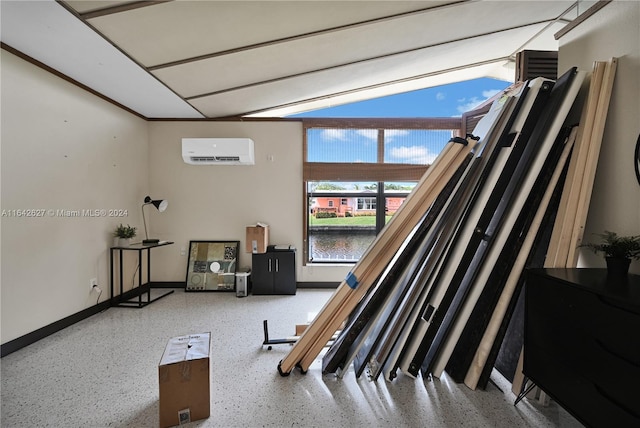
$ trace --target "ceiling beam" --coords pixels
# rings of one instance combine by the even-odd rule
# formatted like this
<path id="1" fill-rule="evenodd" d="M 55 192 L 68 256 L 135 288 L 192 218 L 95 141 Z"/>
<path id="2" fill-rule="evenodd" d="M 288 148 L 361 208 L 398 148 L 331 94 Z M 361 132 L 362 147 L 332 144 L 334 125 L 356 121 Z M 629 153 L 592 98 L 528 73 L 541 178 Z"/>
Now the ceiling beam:
<path id="1" fill-rule="evenodd" d="M 148 118 L 141 114 L 105 95 L 82 83 L 66 75 L 34 58 L 0 41 L 0 48 L 28 62 L 77 87 L 90 93 L 95 96 L 104 100 L 140 118 L 147 120 Z"/>
<path id="2" fill-rule="evenodd" d="M 412 11 L 400 13 L 353 23 L 305 33 L 244 46 L 211 53 L 148 67 L 148 71 L 153 71 L 174 66 L 190 63 L 251 50 L 304 39 L 332 33 L 370 25 L 421 14 L 458 6 L 469 3 L 479 1 L 477 0 L 461 0 L 450 3 L 420 9 Z"/>
<path id="3" fill-rule="evenodd" d="M 443 42 L 412 48 L 381 55 L 370 57 L 326 67 L 288 75 L 256 82 L 246 84 L 201 94 L 184 97 L 185 100 L 191 100 L 230 92 L 282 81 L 337 69 L 345 67 L 388 58 L 418 51 L 446 45 L 453 43 L 462 42 L 491 35 L 531 26 L 542 24 L 549 21 L 541 21 L 524 25 L 506 28 L 498 30 L 450 40 Z"/>
<path id="4" fill-rule="evenodd" d="M 588 18 L 597 12 L 613 0 L 600 0 L 581 14 L 553 36 L 558 40 L 574 28 L 583 22 Z"/>
<path id="5" fill-rule="evenodd" d="M 315 97 L 282 104 L 261 109 L 238 114 L 244 116 L 255 114 L 263 113 L 267 111 L 306 104 L 307 103 L 330 99 L 335 97 L 342 96 L 374 89 L 381 88 L 386 86 L 408 82 L 415 80 L 432 77 L 473 67 L 498 63 L 508 61 L 510 57 L 502 57 L 466 65 L 448 68 L 443 70 L 407 77 L 386 82 L 364 86 L 357 88 Z"/>
<path id="6" fill-rule="evenodd" d="M 120 4 L 116 6 L 111 6 L 81 13 L 78 13 L 79 17 L 86 20 L 113 14 L 124 12 L 141 8 L 169 2 L 174 0 L 151 0 L 147 1 L 133 1 Z M 66 3 L 59 0 L 60 3 Z"/>
<path id="7" fill-rule="evenodd" d="M 545 32 L 553 25 L 559 22 L 568 22 L 564 17 L 575 8 L 577 7 L 577 3 L 578 2 L 574 3 L 553 20 L 549 21 L 547 25 L 539 31 L 524 43 L 513 52 L 510 56 L 512 58 L 515 60 L 516 54 L 522 50 L 535 39 Z"/>

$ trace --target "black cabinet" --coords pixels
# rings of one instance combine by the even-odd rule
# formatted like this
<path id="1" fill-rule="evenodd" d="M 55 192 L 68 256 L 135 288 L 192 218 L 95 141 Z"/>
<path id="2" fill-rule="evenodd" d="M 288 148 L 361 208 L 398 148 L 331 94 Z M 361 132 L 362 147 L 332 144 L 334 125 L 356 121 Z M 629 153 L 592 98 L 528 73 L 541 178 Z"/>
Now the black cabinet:
<path id="1" fill-rule="evenodd" d="M 640 426 L 640 402 L 637 391 L 640 381 L 640 276 L 635 275 L 619 278 L 608 276 L 606 269 L 529 269 L 527 273 L 525 301 L 524 374 L 584 424 L 592 427 Z"/>
<path id="2" fill-rule="evenodd" d="M 278 250 L 271 248 L 265 253 L 259 254 L 252 254 L 252 279 L 253 295 L 286 294 L 291 295 L 296 294 L 295 250 L 291 249 L 283 250 Z"/>

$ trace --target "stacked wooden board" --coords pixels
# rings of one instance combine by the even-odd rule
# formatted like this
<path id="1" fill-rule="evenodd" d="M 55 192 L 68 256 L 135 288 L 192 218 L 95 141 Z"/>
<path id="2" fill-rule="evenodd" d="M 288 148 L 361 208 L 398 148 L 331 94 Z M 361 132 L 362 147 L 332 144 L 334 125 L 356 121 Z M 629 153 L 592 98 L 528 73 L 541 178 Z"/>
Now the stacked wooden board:
<path id="1" fill-rule="evenodd" d="M 383 271 L 391 259 L 402 246 L 457 169 L 462 164 L 476 141 L 470 138 L 463 144 L 458 140 L 450 141 L 416 186 L 414 190 L 366 251 L 354 268 L 340 285 L 332 297 L 324 306 L 287 355 L 278 365 L 279 372 L 283 375 L 289 374 L 295 366 L 305 372 L 321 350 Z"/>
<path id="2" fill-rule="evenodd" d="M 466 140 L 452 139 L 409 197 L 278 366 L 281 375 L 288 375 L 295 366 L 305 372 L 341 324 L 345 326 L 323 357 L 323 372 L 342 375 L 352 363 L 357 377 L 367 370 L 373 380 L 383 373 L 387 380 L 395 379 L 398 370 L 410 376 L 452 373 L 452 378 L 473 388 L 482 384 L 484 374 L 492 368 L 492 360 L 520 287 L 522 272 L 531 263 L 533 256 L 549 245 L 549 232 L 558 212 L 565 211 L 560 200 L 565 197 L 564 176 L 574 177 L 580 168 L 572 167 L 579 142 L 585 131 L 565 123 L 587 74 L 572 68 L 556 81 L 539 78 L 516 85 L 504 92 Z M 579 236 L 580 227 L 566 227 Z M 582 188 L 582 205 L 588 196 Z M 600 133 L 603 125 L 592 127 Z"/>
<path id="3" fill-rule="evenodd" d="M 545 258 L 534 267 L 577 267 L 578 249 L 582 241 L 601 144 L 618 61 L 616 57 L 607 61 L 596 61 L 590 79 L 587 97 L 584 103 L 575 148 L 569 164 L 566 178 L 549 240 Z M 523 388 L 522 357 L 521 351 L 511 390 L 518 395 Z M 506 331 L 509 322 L 503 322 L 502 329 Z M 494 362 L 498 350 L 493 351 Z M 517 303 L 512 302 L 512 307 Z"/>

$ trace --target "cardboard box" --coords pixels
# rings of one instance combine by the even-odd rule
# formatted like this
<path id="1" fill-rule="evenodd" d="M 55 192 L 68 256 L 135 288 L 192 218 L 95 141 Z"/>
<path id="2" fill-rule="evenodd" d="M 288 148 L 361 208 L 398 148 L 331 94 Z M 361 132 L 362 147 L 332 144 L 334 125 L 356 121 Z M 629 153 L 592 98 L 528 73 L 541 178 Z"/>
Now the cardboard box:
<path id="1" fill-rule="evenodd" d="M 257 225 L 255 226 L 246 226 L 246 252 L 251 253 L 266 253 L 269 241 L 269 226 L 264 226 Z"/>
<path id="2" fill-rule="evenodd" d="M 167 344 L 159 365 L 159 424 L 161 428 L 185 424 L 196 420 L 208 418 L 210 414 L 210 333 L 175 337 L 169 340 Z"/>

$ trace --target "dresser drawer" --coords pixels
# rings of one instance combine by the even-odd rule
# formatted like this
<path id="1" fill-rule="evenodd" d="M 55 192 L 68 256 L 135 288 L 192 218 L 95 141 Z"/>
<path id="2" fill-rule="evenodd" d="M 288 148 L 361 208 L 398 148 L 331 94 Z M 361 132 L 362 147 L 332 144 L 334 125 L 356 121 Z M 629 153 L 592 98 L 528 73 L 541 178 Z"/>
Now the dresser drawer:
<path id="1" fill-rule="evenodd" d="M 629 309 L 622 307 L 610 299 L 592 292 L 565 286 L 544 278 L 526 286 L 526 296 L 529 308 L 526 316 L 532 328 L 528 332 L 530 340 L 542 346 L 549 346 L 560 351 L 578 356 L 585 341 L 594 340 L 613 353 L 640 366 L 640 346 L 635 338 L 640 329 L 640 314 Z"/>
<path id="2" fill-rule="evenodd" d="M 640 426 L 640 411 L 636 393 L 621 398 L 618 390 L 610 385 L 601 385 L 577 372 L 571 363 L 534 346 L 525 346 L 524 365 L 524 373 L 543 390 L 574 416 L 587 426 L 608 428 L 613 427 L 635 427 Z"/>
<path id="3" fill-rule="evenodd" d="M 636 391 L 640 385 L 640 342 L 637 338 L 640 331 L 640 276 L 630 275 L 622 280 L 609 277 L 603 269 L 534 269 L 527 272 L 525 291 L 524 373 L 568 411 L 587 426 L 602 427 L 640 427 L 640 400 Z"/>

